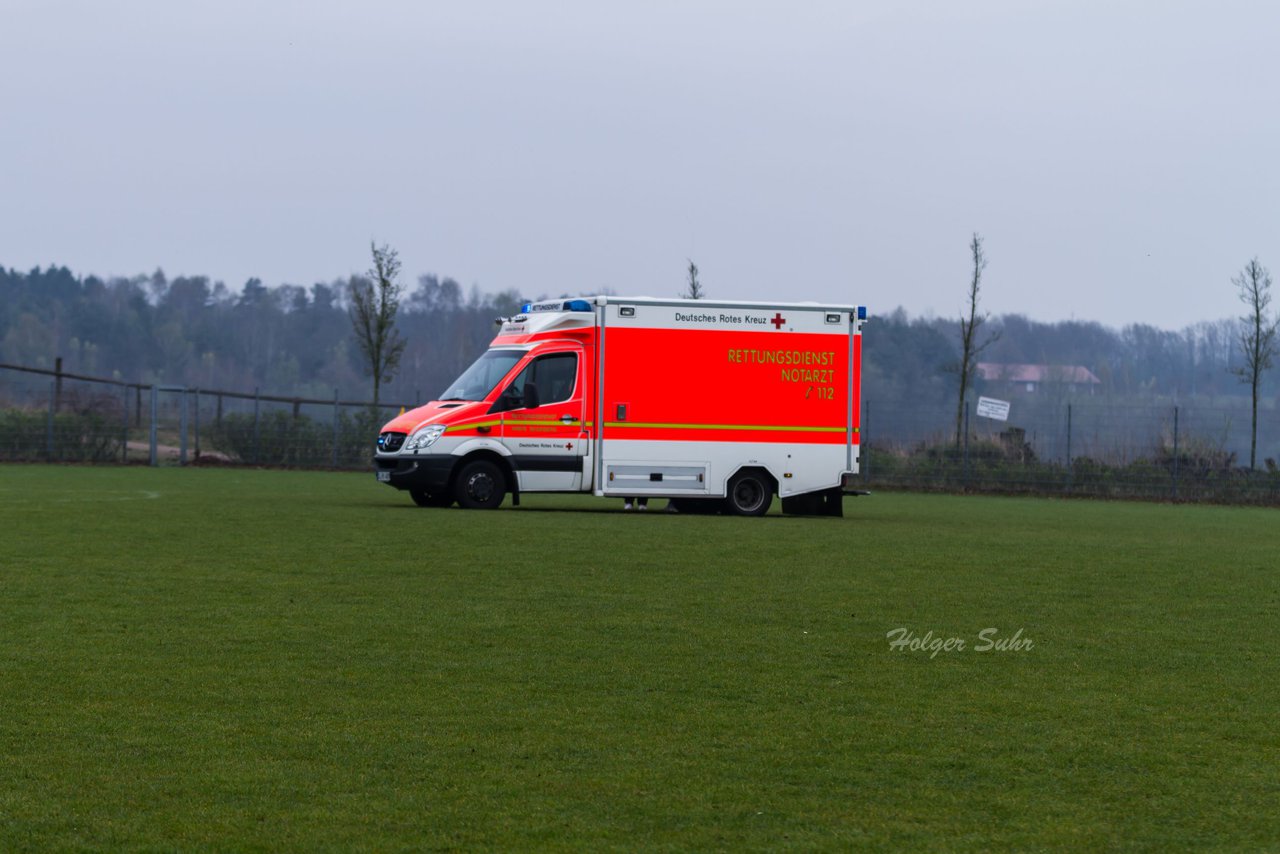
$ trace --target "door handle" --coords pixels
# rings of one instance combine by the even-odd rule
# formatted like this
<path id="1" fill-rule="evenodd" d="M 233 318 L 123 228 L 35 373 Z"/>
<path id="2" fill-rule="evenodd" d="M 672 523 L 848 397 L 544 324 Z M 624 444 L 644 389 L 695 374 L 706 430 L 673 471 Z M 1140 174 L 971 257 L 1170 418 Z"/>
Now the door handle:
<path id="1" fill-rule="evenodd" d="M 566 414 L 560 417 L 560 421 L 565 424 L 571 424 L 578 420 L 574 417 Z"/>

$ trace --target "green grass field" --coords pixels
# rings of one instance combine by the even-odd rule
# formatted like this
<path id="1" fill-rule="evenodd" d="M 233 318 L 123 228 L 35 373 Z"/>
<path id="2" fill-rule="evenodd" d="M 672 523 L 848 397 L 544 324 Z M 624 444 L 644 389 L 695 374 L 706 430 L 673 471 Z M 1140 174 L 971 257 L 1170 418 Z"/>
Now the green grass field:
<path id="1" fill-rule="evenodd" d="M 847 500 L 845 519 L 689 517 L 621 512 L 618 501 L 533 496 L 493 513 L 421 509 L 368 475 L 224 470 L 4 466 L 0 474 L 0 850 L 43 849 L 882 849 L 1101 848 L 1249 850 L 1280 847 L 1280 517 L 1275 510 L 889 494 Z M 967 641 L 963 651 L 891 650 L 887 634 L 896 629 Z M 1032 641 L 1031 649 L 979 651 L 981 630 Z"/>

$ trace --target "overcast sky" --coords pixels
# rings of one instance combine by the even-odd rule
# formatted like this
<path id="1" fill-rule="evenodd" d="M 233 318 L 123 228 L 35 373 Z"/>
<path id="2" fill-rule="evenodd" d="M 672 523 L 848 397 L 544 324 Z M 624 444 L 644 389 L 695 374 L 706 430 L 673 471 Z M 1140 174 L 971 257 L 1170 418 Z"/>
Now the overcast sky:
<path id="1" fill-rule="evenodd" d="M 1280 274 L 1280 4 L 1265 2 L 942 0 L 938 2 L 388 2 L 83 2 L 0 0 L 0 265 L 22 269 L 56 262 L 82 274 L 204 274 L 238 288 L 247 278 L 306 285 L 366 269 L 370 238 L 397 247 L 410 279 L 429 271 L 492 291 L 515 288 L 526 295 L 611 289 L 619 294 L 676 295 L 692 257 L 712 298 L 865 302 L 875 314 L 901 305 L 913 314 L 958 315 L 969 275 L 968 241 L 975 230 L 986 240 L 985 309 L 1049 320 L 1073 318 L 1168 327 L 1241 313 L 1229 279 L 1253 255 Z"/>

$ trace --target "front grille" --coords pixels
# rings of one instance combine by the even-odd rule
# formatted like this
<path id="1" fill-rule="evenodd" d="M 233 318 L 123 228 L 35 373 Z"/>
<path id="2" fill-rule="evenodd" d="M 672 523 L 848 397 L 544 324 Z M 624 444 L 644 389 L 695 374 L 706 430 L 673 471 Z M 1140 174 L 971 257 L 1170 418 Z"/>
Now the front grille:
<path id="1" fill-rule="evenodd" d="M 407 433 L 387 431 L 379 435 L 377 442 L 378 450 L 385 452 L 396 452 L 401 448 L 407 436 Z"/>

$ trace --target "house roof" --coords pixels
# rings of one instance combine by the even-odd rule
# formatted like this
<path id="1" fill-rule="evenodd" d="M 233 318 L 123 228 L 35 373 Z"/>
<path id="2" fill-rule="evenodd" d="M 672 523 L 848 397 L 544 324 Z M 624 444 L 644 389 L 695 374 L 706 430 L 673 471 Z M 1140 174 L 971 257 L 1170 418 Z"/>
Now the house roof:
<path id="1" fill-rule="evenodd" d="M 1085 367 L 1077 365 L 1058 365 L 1012 364 L 981 362 L 976 365 L 978 375 L 981 379 L 991 381 L 1032 382 L 1063 382 L 1079 384 L 1101 384 L 1099 378 L 1091 371 Z"/>

